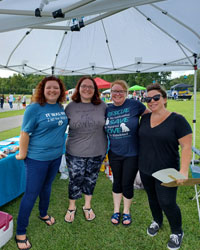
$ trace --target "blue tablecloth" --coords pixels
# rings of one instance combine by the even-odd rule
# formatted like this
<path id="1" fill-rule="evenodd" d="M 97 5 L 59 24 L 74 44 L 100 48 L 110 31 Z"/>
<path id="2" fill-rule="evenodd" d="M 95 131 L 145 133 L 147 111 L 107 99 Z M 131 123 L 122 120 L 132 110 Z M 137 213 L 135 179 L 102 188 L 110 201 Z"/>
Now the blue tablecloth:
<path id="1" fill-rule="evenodd" d="M 15 155 L 17 152 L 16 153 L 12 153 L 7 156 L 6 158 L 0 159 L 0 206 L 1 206 L 14 199 L 24 192 L 25 190 L 25 184 L 26 180 L 25 175 L 25 170 L 24 161 L 22 160 L 16 160 Z M 0 150 L 3 151 L 3 149 L 19 145 L 18 141 L 15 140 L 20 137 L 16 137 L 3 141 L 4 142 L 10 141 L 14 141 L 16 142 L 14 144 L 6 146 L 1 146 L 0 144 Z"/>
<path id="2" fill-rule="evenodd" d="M 16 160 L 15 155 L 18 151 L 16 153 L 12 153 L 7 156 L 6 158 L 0 159 L 0 206 L 1 206 L 16 198 L 17 197 L 25 191 L 26 179 L 25 174 L 25 170 L 24 161 L 22 160 Z M 0 144 L 0 151 L 2 151 L 6 148 L 11 148 L 14 146 L 18 146 L 19 144 L 19 136 L 2 141 L 3 142 L 16 142 L 13 144 L 11 144 L 7 146 L 1 146 Z M 63 155 L 65 152 L 65 144 L 64 142 L 63 149 Z M 65 134 L 65 141 L 67 137 L 67 134 Z"/>

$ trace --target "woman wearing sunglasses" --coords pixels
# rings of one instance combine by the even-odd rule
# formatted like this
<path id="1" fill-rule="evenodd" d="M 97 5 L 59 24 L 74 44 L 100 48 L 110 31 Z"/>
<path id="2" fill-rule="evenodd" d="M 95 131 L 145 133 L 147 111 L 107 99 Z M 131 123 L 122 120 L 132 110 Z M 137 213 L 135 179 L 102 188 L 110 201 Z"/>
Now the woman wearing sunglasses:
<path id="1" fill-rule="evenodd" d="M 181 214 L 180 209 L 176 203 L 177 187 L 167 187 L 161 186 L 161 182 L 153 177 L 152 174 L 157 171 L 168 168 L 173 168 L 179 171 L 183 175 L 188 179 L 188 170 L 191 158 L 192 136 L 192 131 L 190 126 L 184 117 L 176 113 L 171 112 L 166 109 L 167 103 L 167 96 L 165 91 L 161 88 L 159 84 L 152 84 L 147 87 L 147 95 L 146 100 L 148 108 L 153 112 L 142 116 L 139 131 L 139 166 L 141 178 L 143 184 L 148 196 L 149 204 L 152 213 L 153 221 L 147 229 L 147 234 L 152 237 L 157 234 L 163 222 L 163 212 L 164 212 L 168 220 L 171 230 L 170 240 L 167 245 L 168 249 L 179 249 L 180 247 L 183 236 Z M 181 161 L 179 158 L 179 144 L 181 148 Z M 182 180 L 178 180 L 179 184 Z"/>
<path id="2" fill-rule="evenodd" d="M 111 84 L 111 92 L 113 104 L 109 105 L 106 111 L 106 122 L 105 129 L 109 138 L 110 146 L 108 156 L 113 175 L 113 189 L 112 187 L 113 194 L 114 212 L 111 218 L 111 222 L 115 225 L 119 224 L 121 219 L 120 206 L 123 197 L 123 205 L 122 224 L 126 226 L 130 225 L 132 221 L 131 219 L 130 208 L 133 196 L 133 186 L 134 180 L 138 171 L 138 137 L 139 117 L 143 114 L 147 112 L 146 107 L 140 102 L 133 99 L 126 99 L 128 90 L 128 87 L 125 81 L 117 80 Z"/>

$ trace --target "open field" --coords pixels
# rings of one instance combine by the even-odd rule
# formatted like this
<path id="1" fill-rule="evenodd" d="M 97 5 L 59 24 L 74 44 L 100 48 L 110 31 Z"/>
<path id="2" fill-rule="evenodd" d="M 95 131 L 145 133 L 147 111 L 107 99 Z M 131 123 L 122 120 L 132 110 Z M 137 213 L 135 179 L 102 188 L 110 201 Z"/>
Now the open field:
<path id="1" fill-rule="evenodd" d="M 51 227 L 47 226 L 37 218 L 38 214 L 38 200 L 34 207 L 30 218 L 30 222 L 27 233 L 33 246 L 33 250 L 102 250 L 165 250 L 169 237 L 170 232 L 168 222 L 164 218 L 164 223 L 162 228 L 156 237 L 151 237 L 147 236 L 146 231 L 147 226 L 151 223 L 151 217 L 146 194 L 143 190 L 135 190 L 135 195 L 131 209 L 133 224 L 129 227 L 124 227 L 122 224 L 118 226 L 114 226 L 109 222 L 113 211 L 112 196 L 112 182 L 106 177 L 104 173 L 100 173 L 94 195 L 92 206 L 96 214 L 96 219 L 91 222 L 85 221 L 82 210 L 83 200 L 81 199 L 77 201 L 77 212 L 75 220 L 72 224 L 64 222 L 64 217 L 68 204 L 68 192 L 67 190 L 68 180 L 59 180 L 60 174 L 57 175 L 52 187 L 52 193 L 49 211 L 50 214 L 56 217 L 56 224 Z M 195 250 L 200 249 L 199 245 L 200 239 L 200 225 L 197 212 L 196 201 L 191 199 L 194 195 L 194 187 L 180 187 L 178 191 L 178 203 L 181 209 L 183 218 L 183 229 L 185 234 L 181 250 Z M 168 107 L 169 110 L 183 114 L 192 126 L 193 114 L 193 100 L 189 101 L 180 101 L 168 100 Z M 17 216 L 21 198 L 21 196 L 13 201 L 1 207 L 0 210 L 7 212 L 13 215 L 14 219 L 14 232 L 15 234 Z M 196 145 L 200 149 L 200 92 L 197 97 Z M 13 130 L 0 132 L 0 138 L 7 138 L 19 135 L 20 127 Z M 17 248 L 13 238 L 6 246 L 2 247 L 2 250 L 13 250 Z"/>

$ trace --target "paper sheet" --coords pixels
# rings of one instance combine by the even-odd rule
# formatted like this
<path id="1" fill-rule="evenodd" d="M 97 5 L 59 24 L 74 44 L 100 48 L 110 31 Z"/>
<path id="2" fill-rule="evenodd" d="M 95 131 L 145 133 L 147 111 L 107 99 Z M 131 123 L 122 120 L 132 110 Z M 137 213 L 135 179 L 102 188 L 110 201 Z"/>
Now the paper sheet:
<path id="1" fill-rule="evenodd" d="M 176 169 L 172 168 L 168 168 L 168 169 L 159 170 L 151 175 L 159 180 L 164 183 L 168 183 L 179 179 L 186 179 L 186 177 L 179 173 Z"/>

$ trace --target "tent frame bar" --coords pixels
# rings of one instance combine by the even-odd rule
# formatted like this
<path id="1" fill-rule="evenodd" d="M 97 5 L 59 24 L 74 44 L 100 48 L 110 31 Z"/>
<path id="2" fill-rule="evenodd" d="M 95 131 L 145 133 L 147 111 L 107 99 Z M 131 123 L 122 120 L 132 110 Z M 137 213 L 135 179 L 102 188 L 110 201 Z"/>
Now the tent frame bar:
<path id="1" fill-rule="evenodd" d="M 17 15 L 23 16 L 21 15 L 28 16 L 34 16 L 35 18 L 35 9 L 34 11 L 24 10 L 18 10 L 4 9 L 0 9 L 0 14 Z M 77 9 L 90 3 L 96 1 L 94 0 L 83 0 L 78 2 L 74 4 L 73 4 L 70 6 L 62 9 L 62 13 L 64 14 L 76 9 Z M 42 17 L 52 17 L 52 12 L 48 12 L 42 11 Z"/>

